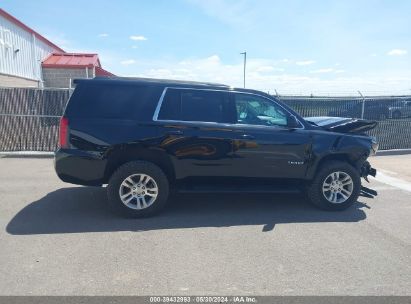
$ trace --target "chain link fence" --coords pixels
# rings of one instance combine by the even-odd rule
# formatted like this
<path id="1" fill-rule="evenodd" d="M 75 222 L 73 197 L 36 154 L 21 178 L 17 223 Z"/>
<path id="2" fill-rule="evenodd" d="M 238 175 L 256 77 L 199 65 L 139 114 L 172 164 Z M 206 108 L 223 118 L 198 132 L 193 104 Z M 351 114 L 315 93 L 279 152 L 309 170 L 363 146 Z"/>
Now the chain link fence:
<path id="1" fill-rule="evenodd" d="M 41 151 L 50 152 L 57 149 L 59 120 L 63 112 L 70 95 L 71 91 L 67 89 L 4 88 L 0 88 L 0 152 L 23 151 Z M 381 150 L 394 149 L 404 149 L 411 148 L 411 96 L 379 97 L 314 97 L 292 96 L 276 96 L 283 102 L 305 117 L 314 116 L 332 116 L 370 119 L 379 121 L 378 127 L 368 133 L 378 138 Z"/>
<path id="2" fill-rule="evenodd" d="M 59 121 L 70 94 L 69 90 L 61 89 L 46 89 L 48 90 L 29 88 L 0 88 L 0 152 L 19 151 L 54 151 L 57 146 Z"/>
<path id="3" fill-rule="evenodd" d="M 328 116 L 354 118 L 360 118 L 379 121 L 376 128 L 368 132 L 371 135 L 376 137 L 379 143 L 381 150 L 396 149 L 407 149 L 411 148 L 411 96 L 373 97 L 313 97 L 279 96 L 280 100 L 288 105 L 299 113 L 304 117 L 317 116 Z"/>

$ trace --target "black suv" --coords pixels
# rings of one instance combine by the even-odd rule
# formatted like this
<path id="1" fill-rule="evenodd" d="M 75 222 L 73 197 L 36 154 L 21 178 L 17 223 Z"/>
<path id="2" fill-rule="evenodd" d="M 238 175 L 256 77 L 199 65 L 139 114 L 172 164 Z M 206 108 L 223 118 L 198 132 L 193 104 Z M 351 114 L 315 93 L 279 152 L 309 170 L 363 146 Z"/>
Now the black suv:
<path id="1" fill-rule="evenodd" d="M 303 118 L 273 97 L 260 91 L 233 88 L 225 85 L 184 81 L 123 78 L 97 78 L 90 80 L 76 80 L 76 88 L 69 101 L 60 123 L 59 149 L 55 152 L 55 168 L 58 175 L 63 181 L 83 185 L 101 186 L 107 184 L 108 201 L 115 210 L 126 216 L 138 217 L 150 215 L 160 210 L 166 203 L 171 192 L 289 192 L 303 189 L 311 202 L 321 208 L 329 210 L 342 210 L 353 204 L 360 194 L 371 197 L 377 192 L 361 186 L 361 177 L 375 176 L 376 172 L 366 160 L 378 149 L 375 140 L 363 133 L 376 126 L 376 122 L 356 119 L 327 117 Z"/>

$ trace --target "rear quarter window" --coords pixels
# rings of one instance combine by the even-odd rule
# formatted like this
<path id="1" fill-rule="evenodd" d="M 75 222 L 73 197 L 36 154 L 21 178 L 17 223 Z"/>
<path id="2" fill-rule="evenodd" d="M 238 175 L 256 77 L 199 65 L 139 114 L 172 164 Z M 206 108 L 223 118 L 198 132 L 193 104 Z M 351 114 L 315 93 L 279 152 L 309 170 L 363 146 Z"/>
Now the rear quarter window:
<path id="1" fill-rule="evenodd" d="M 76 88 L 68 104 L 65 115 L 69 117 L 84 118 L 130 119 L 136 119 L 143 118 L 142 114 L 150 110 L 150 106 L 154 107 L 155 100 L 159 99 L 160 91 L 153 88 L 142 86 L 115 84 L 80 84 Z"/>
<path id="2" fill-rule="evenodd" d="M 216 122 L 220 123 L 225 121 L 224 115 L 227 110 L 228 105 L 224 93 L 218 91 L 202 90 L 178 89 L 168 89 L 163 100 L 159 114 L 158 119 L 163 120 L 193 121 L 200 122 Z"/>

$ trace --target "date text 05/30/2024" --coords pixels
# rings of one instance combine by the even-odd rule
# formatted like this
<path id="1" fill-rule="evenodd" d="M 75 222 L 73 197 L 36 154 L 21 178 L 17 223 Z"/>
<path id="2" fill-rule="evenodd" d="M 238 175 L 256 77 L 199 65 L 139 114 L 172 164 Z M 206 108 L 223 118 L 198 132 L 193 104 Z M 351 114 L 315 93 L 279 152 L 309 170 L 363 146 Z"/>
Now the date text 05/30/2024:
<path id="1" fill-rule="evenodd" d="M 154 296 L 149 299 L 150 303 L 256 303 L 257 301 L 255 297 L 243 296 L 185 296 Z"/>

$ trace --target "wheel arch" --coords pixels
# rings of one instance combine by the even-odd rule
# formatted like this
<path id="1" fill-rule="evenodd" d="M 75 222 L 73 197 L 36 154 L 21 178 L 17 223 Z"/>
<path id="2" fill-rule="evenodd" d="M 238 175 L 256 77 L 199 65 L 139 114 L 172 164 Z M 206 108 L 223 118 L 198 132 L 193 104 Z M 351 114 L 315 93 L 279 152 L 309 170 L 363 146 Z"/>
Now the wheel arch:
<path id="1" fill-rule="evenodd" d="M 348 153 L 337 153 L 335 154 L 330 154 L 325 156 L 320 159 L 317 165 L 316 172 L 325 162 L 332 161 L 339 161 L 346 162 L 353 166 L 354 168 L 356 165 L 356 163 Z"/>
<path id="2" fill-rule="evenodd" d="M 323 165 L 325 163 L 329 161 L 338 161 L 345 162 L 349 164 L 358 170 L 358 160 L 354 159 L 353 158 L 349 153 L 345 153 L 341 152 L 340 153 L 336 153 L 328 154 L 318 159 L 312 167 L 308 169 L 307 174 L 307 179 L 311 180 L 312 179 L 314 178 L 317 173 Z"/>
<path id="3" fill-rule="evenodd" d="M 173 164 L 169 156 L 163 151 L 156 149 L 150 149 L 139 147 L 118 147 L 112 149 L 107 155 L 107 163 L 104 176 L 104 183 L 107 183 L 111 176 L 117 168 L 126 163 L 132 161 L 137 161 L 137 160 L 150 162 L 158 166 L 164 173 L 167 177 L 171 184 L 175 179 L 175 172 Z"/>

